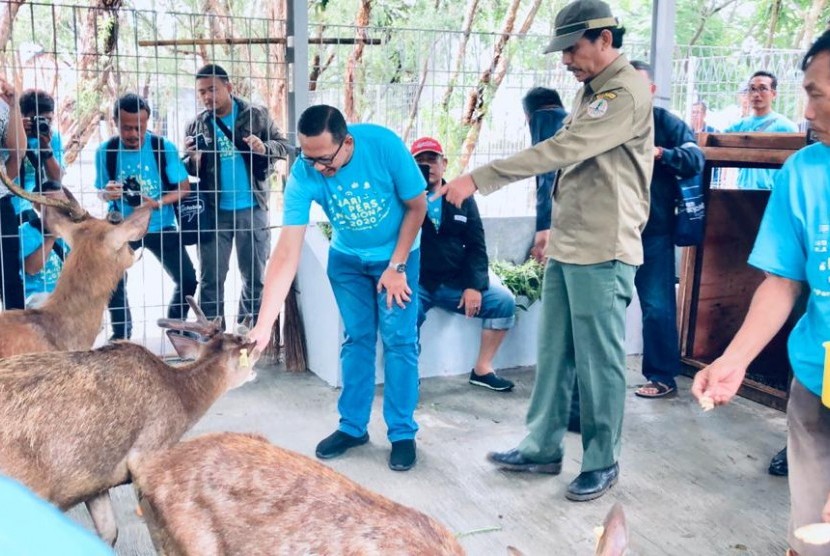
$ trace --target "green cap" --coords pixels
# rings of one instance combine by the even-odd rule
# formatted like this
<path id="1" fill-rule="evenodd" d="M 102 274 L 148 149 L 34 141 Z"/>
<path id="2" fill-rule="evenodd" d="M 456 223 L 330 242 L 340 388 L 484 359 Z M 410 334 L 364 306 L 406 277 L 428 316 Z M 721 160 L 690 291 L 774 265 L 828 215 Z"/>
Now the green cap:
<path id="1" fill-rule="evenodd" d="M 614 17 L 608 4 L 600 0 L 577 0 L 567 5 L 556 15 L 554 35 L 552 40 L 544 51 L 545 54 L 564 50 L 571 47 L 584 35 L 585 31 L 598 28 L 617 27 L 619 24 L 618 20 Z"/>

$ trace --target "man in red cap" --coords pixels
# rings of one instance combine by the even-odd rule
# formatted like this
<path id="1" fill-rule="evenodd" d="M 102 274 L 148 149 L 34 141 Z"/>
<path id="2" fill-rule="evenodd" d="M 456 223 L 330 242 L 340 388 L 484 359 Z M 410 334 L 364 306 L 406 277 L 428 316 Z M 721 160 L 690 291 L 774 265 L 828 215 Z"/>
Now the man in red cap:
<path id="1" fill-rule="evenodd" d="M 419 300 L 418 327 L 424 322 L 428 310 L 435 306 L 473 318 L 483 319 L 479 355 L 469 377 L 469 384 L 503 392 L 513 390 L 514 383 L 497 375 L 493 368 L 493 358 L 515 320 L 515 301 L 512 293 L 503 286 L 495 275 L 490 273 L 483 228 L 475 200 L 471 196 L 458 209 L 442 198 L 428 202 L 427 214 L 422 224 L 421 247 L 421 271 L 419 281 Z M 428 187 L 432 191 L 442 184 L 447 162 L 441 144 L 431 137 L 422 137 L 412 144 L 410 151 L 418 164 L 429 166 Z"/>

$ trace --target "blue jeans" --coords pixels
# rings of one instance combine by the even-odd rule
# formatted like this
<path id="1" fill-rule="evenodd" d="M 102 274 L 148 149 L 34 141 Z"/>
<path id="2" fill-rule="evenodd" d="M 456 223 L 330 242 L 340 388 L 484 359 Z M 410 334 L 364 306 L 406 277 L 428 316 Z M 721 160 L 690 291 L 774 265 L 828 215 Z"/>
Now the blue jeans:
<path id="1" fill-rule="evenodd" d="M 649 235 L 642 238 L 644 250 L 644 262 L 635 275 L 635 283 L 643 314 L 643 353 L 642 372 L 648 381 L 660 382 L 675 387 L 675 379 L 680 369 L 679 341 L 676 320 L 675 253 L 671 235 Z"/>
<path id="2" fill-rule="evenodd" d="M 341 360 L 343 385 L 338 404 L 340 419 L 339 430 L 352 436 L 359 437 L 366 433 L 374 395 L 377 334 L 379 329 L 384 349 L 384 396 L 383 413 L 390 442 L 414 438 L 418 427 L 413 417 L 418 398 L 418 362 L 417 329 L 418 300 L 416 295 L 420 264 L 420 250 L 411 251 L 407 262 L 406 279 L 413 291 L 412 300 L 402 309 L 394 303 L 391 309 L 386 308 L 386 291 L 377 293 L 377 283 L 388 266 L 388 261 L 363 261 L 358 257 L 330 249 L 327 272 L 345 328 L 345 338 L 341 348 Z"/>
<path id="3" fill-rule="evenodd" d="M 482 296 L 480 311 L 477 317 L 483 319 L 482 328 L 493 330 L 506 330 L 512 328 L 515 322 L 515 300 L 513 295 L 494 274 L 490 273 L 490 281 L 488 289 L 481 292 Z M 419 302 L 418 313 L 418 323 L 419 329 L 426 318 L 427 311 L 435 306 L 460 314 L 465 314 L 464 309 L 458 306 L 464 290 L 441 285 L 431 292 L 419 284 L 418 293 Z"/>

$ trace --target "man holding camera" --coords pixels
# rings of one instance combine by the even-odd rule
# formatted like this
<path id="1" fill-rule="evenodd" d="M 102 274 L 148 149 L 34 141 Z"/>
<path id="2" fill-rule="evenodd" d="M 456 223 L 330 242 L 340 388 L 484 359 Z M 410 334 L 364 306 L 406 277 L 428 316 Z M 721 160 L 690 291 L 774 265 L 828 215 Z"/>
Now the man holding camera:
<path id="1" fill-rule="evenodd" d="M 210 64 L 198 70 L 196 77 L 196 93 L 205 109 L 187 126 L 185 144 L 187 152 L 186 162 L 188 171 L 199 178 L 199 188 L 205 199 L 207 219 L 200 225 L 209 232 L 200 236 L 199 247 L 201 287 L 199 305 L 208 317 L 224 316 L 224 284 L 229 268 L 231 251 L 236 241 L 237 261 L 243 282 L 238 311 L 240 322 L 246 315 L 257 317 L 262 293 L 265 264 L 270 250 L 270 235 L 268 214 L 269 178 L 277 160 L 286 158 L 290 146 L 264 107 L 251 104 L 233 95 L 233 87 L 225 70 L 218 65 Z"/>
<path id="2" fill-rule="evenodd" d="M 63 151 L 60 135 L 52 130 L 55 103 L 53 97 L 44 91 L 32 89 L 22 93 L 19 100 L 23 123 L 27 138 L 27 150 L 20 166 L 19 173 L 21 186 L 28 191 L 40 190 L 46 180 L 60 183 L 63 173 Z M 24 223 L 35 216 L 31 202 L 15 196 L 12 202 Z"/>
<path id="3" fill-rule="evenodd" d="M 96 152 L 96 188 L 101 190 L 101 197 L 110 202 L 110 210 L 119 212 L 126 217 L 138 206 L 148 204 L 154 209 L 146 235 L 142 241 L 131 244 L 134 249 L 142 245 L 155 255 L 175 284 L 174 293 L 167 312 L 167 318 L 186 319 L 188 307 L 184 297 L 195 294 L 197 283 L 194 267 L 178 236 L 173 206 L 190 192 L 188 177 L 174 144 L 165 138 L 150 134 L 146 129 L 151 113 L 148 103 L 140 96 L 131 93 L 122 96 L 114 103 L 113 116 L 119 135 L 104 142 Z M 126 274 L 114 292 L 109 305 L 113 334 L 110 340 L 131 338 L 132 319 L 125 291 Z"/>

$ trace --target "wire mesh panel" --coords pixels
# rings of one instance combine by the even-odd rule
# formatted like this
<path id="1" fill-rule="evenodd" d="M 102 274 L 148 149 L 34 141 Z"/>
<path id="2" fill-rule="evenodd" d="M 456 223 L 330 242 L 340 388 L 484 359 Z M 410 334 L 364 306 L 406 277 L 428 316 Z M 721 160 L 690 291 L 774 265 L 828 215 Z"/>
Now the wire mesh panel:
<path id="1" fill-rule="evenodd" d="M 277 211 L 263 211 L 264 197 L 253 195 L 256 166 L 243 150 L 251 126 L 232 125 L 244 119 L 248 101 L 261 106 L 284 131 L 286 79 L 285 56 L 285 22 L 276 18 L 145 11 L 121 8 L 119 2 L 101 2 L 100 7 L 38 3 L 19 4 L 4 55 L 5 74 L 18 90 L 39 89 L 54 99 L 53 134 L 60 139 L 65 175 L 62 181 L 94 216 L 101 217 L 115 209 L 127 215 L 139 204 L 156 203 L 170 191 L 161 185 L 160 164 L 166 165 L 165 176 L 173 179 L 173 190 L 182 182 L 203 193 L 213 216 L 214 234 L 201 234 L 200 244 L 181 248 L 172 206 L 154 209 L 147 237 L 134 245 L 142 257 L 127 274 L 126 290 L 113 305 L 103 336 L 143 338 L 150 344 L 160 335 L 154 323 L 159 316 L 183 317 L 183 296 L 195 292 L 197 277 L 204 287 L 206 273 L 213 272 L 217 299 L 208 315 L 223 315 L 230 321 L 258 312 L 262 269 L 270 249 L 270 230 L 277 222 Z M 217 139 L 202 149 L 204 158 L 216 157 L 218 179 L 200 180 L 200 167 L 188 164 L 189 180 L 179 160 L 185 153 L 185 129 L 214 99 L 196 93 L 196 70 L 211 62 L 227 70 L 230 91 L 243 101 L 233 103 L 229 138 L 218 134 L 218 127 L 206 130 Z M 152 111 L 146 124 L 151 133 L 167 138 L 166 162 L 161 160 L 157 151 L 131 144 L 114 117 L 113 102 L 126 93 L 135 93 L 147 101 Z M 278 188 L 287 169 L 283 163 L 267 181 L 266 189 Z M 109 183 L 118 186 L 117 192 L 106 196 L 99 191 Z M 263 141 L 280 139 L 266 125 Z M 211 248 L 210 266 L 202 264 Z"/>

